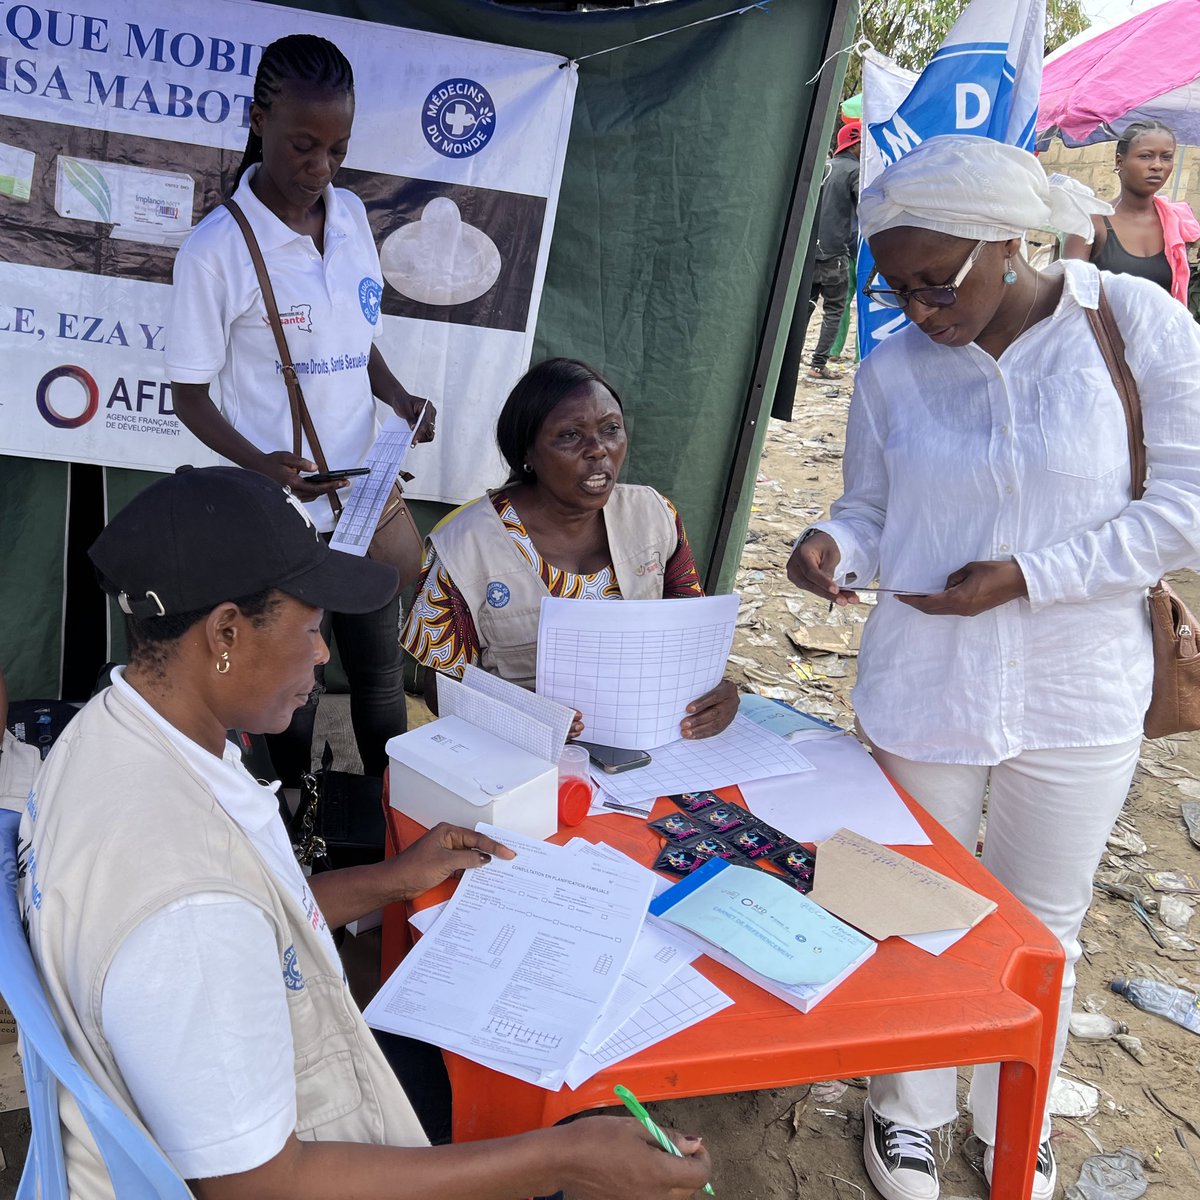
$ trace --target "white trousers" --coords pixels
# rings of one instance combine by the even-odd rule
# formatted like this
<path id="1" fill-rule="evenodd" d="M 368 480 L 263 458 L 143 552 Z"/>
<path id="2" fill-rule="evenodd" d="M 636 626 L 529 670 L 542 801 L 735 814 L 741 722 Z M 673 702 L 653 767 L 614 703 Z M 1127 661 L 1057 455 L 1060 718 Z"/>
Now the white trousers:
<path id="1" fill-rule="evenodd" d="M 1092 896 L 1093 878 L 1112 827 L 1121 810 L 1138 759 L 1141 738 L 1113 745 L 1026 751 L 993 767 L 917 762 L 875 749 L 878 763 L 965 847 L 975 850 L 985 795 L 988 788 L 988 817 L 982 864 L 1038 917 L 1062 943 L 1066 958 L 1053 1065 L 1056 1074 L 1065 1051 L 1075 978 L 1074 966 L 1081 952 L 1078 935 Z M 931 1130 L 956 1118 L 956 1069 L 941 1068 L 872 1078 L 869 1089 L 870 1104 L 881 1116 L 907 1126 Z M 968 1098 L 976 1135 L 991 1146 L 995 1142 L 998 1064 L 976 1067 Z M 1050 1116 L 1043 1113 L 1042 1140 L 1050 1135 Z"/>

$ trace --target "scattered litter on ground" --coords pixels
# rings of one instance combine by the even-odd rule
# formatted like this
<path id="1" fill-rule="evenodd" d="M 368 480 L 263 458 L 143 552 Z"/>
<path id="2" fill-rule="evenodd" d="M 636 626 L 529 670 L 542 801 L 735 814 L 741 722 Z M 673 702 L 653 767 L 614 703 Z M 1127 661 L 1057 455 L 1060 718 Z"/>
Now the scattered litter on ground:
<path id="1" fill-rule="evenodd" d="M 1200 801 L 1194 800 L 1184 800 L 1181 805 L 1181 813 L 1186 826 L 1189 837 L 1193 844 L 1200 848 Z"/>
<path id="2" fill-rule="evenodd" d="M 861 625 L 843 626 L 820 626 L 802 625 L 788 631 L 788 637 L 798 649 L 831 652 L 848 656 L 856 656 L 859 650 L 862 629 Z"/>
<path id="3" fill-rule="evenodd" d="M 1148 884 L 1156 891 L 1163 892 L 1200 895 L 1200 878 L 1188 872 L 1172 870 L 1145 872 L 1145 878 Z"/>
<path id="4" fill-rule="evenodd" d="M 1100 1102 L 1100 1093 L 1098 1088 L 1084 1082 L 1072 1079 L 1061 1073 L 1051 1088 L 1048 1104 L 1050 1114 L 1084 1120 L 1097 1113 Z"/>
<path id="5" fill-rule="evenodd" d="M 1159 900 L 1158 913 L 1160 919 L 1168 928 L 1181 932 L 1186 929 L 1193 915 L 1193 908 L 1179 896 L 1174 894 L 1166 894 Z"/>
<path id="6" fill-rule="evenodd" d="M 1107 841 L 1108 848 L 1114 852 L 1136 855 L 1146 854 L 1147 845 L 1138 832 L 1130 825 L 1118 821 Z"/>
<path id="7" fill-rule="evenodd" d="M 1069 1021 L 1070 1034 L 1075 1038 L 1102 1040 L 1114 1038 L 1118 1033 L 1128 1033 L 1128 1027 L 1104 1013 L 1080 1012 L 1072 1012 Z"/>
<path id="8" fill-rule="evenodd" d="M 1148 1184 L 1143 1171 L 1143 1159 L 1132 1149 L 1124 1147 L 1114 1153 L 1097 1155 L 1086 1159 L 1082 1165 L 1078 1182 L 1066 1189 L 1066 1200 L 1137 1200 L 1146 1192 Z"/>
<path id="9" fill-rule="evenodd" d="M 1141 1040 L 1139 1037 L 1126 1033 L 1116 1033 L 1112 1039 L 1137 1062 L 1142 1065 L 1146 1065 L 1148 1059 Z"/>

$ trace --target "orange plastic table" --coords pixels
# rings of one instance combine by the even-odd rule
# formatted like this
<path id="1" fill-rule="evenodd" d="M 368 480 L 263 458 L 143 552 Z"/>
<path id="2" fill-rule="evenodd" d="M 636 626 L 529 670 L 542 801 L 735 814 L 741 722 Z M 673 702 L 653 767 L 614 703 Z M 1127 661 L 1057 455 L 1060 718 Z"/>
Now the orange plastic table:
<path id="1" fill-rule="evenodd" d="M 705 956 L 694 965 L 736 1001 L 731 1007 L 593 1077 L 576 1090 L 545 1091 L 448 1053 L 444 1054 L 453 1092 L 453 1134 L 455 1142 L 502 1136 L 551 1125 L 574 1113 L 616 1103 L 612 1085 L 621 1081 L 644 1101 L 774 1088 L 824 1080 L 984 1062 L 1001 1062 L 992 1200 L 1026 1200 L 1030 1193 L 1040 1130 L 1034 1115 L 1040 1112 L 1047 1092 L 1064 958 L 1057 939 L 910 798 L 903 796 L 934 843 L 928 847 L 906 847 L 904 853 L 996 900 L 999 908 L 938 958 L 893 937 L 880 944 L 875 955 L 810 1013 L 802 1014 Z M 552 841 L 563 842 L 576 835 L 605 842 L 650 865 L 659 850 L 659 838 L 639 820 L 607 815 L 561 831 Z M 383 969 L 390 974 L 410 943 L 406 907 L 396 904 L 384 914 Z M 424 830 L 389 806 L 388 827 L 392 853 L 412 843 Z M 445 900 L 453 888 L 448 883 L 418 899 L 417 909 Z M 668 800 L 658 800 L 655 817 L 672 810 Z M 735 787 L 718 793 L 734 802 L 741 796 Z"/>

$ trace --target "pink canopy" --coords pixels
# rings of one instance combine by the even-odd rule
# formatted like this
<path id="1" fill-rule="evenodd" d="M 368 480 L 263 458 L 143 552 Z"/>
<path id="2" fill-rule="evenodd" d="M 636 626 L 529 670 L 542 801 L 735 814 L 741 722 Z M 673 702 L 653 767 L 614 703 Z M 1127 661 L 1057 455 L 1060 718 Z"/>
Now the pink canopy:
<path id="1" fill-rule="evenodd" d="M 1040 142 L 1057 132 L 1068 146 L 1114 139 L 1134 119 L 1158 119 L 1171 126 L 1180 142 L 1200 144 L 1200 0 L 1172 0 L 1135 16 L 1076 45 L 1048 61 L 1044 69 L 1038 120 Z"/>

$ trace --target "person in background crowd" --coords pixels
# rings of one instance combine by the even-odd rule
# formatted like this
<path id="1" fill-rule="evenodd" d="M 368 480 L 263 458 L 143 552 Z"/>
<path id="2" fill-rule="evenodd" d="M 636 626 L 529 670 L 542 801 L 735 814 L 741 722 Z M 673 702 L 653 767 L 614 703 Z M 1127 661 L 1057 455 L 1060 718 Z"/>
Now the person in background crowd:
<path id="1" fill-rule="evenodd" d="M 392 374 L 378 348 L 382 278 L 377 251 L 362 201 L 331 184 L 348 151 L 355 109 L 352 67 L 335 44 L 314 35 L 296 34 L 266 46 L 256 74 L 247 146 L 233 198 L 247 216 L 261 249 L 294 360 L 344 358 L 348 367 L 335 373 L 303 375 L 304 396 L 331 471 L 361 466 L 377 434 L 376 397 L 412 424 L 423 406 Z M 278 369 L 276 345 L 248 247 L 230 211 L 220 206 L 200 223 L 177 254 L 165 356 L 176 411 L 185 425 L 225 460 L 267 475 L 302 499 L 317 528 L 328 536 L 335 524 L 329 496 L 349 481 L 308 482 L 303 473 L 318 470 L 306 437 L 301 456 L 291 453 L 293 422 L 284 380 Z M 398 644 L 399 600 L 394 596 L 370 613 L 328 613 L 325 632 L 332 628 L 350 685 L 352 723 L 366 774 L 381 776 L 387 764 L 386 741 L 406 728 L 402 659 Z M 285 785 L 294 787 L 309 768 L 313 725 L 323 671 L 318 669 L 318 686 L 285 735 L 270 739 L 272 760 Z M 303 351 L 297 349 L 289 312 L 303 315 Z M 435 419 L 430 408 L 417 439 L 432 439 Z M 220 380 L 220 409 L 209 395 L 212 381 Z"/>
<path id="2" fill-rule="evenodd" d="M 436 704 L 436 671 L 458 675 L 468 662 L 532 690 L 535 684 L 538 619 L 541 597 L 549 595 L 580 599 L 669 599 L 704 595 L 679 514 L 654 488 L 617 483 L 628 447 L 622 403 L 611 384 L 593 368 L 576 360 L 557 357 L 534 366 L 513 388 L 498 418 L 497 441 L 511 473 L 504 486 L 451 513 L 431 534 L 417 594 L 402 636 L 405 649 L 427 668 L 425 690 L 432 707 Z M 738 691 L 728 679 L 693 702 L 680 730 L 684 737 L 709 737 L 727 727 L 737 713 Z"/>
<path id="3" fill-rule="evenodd" d="M 1200 556 L 1200 332 L 1186 309 L 1149 282 L 1069 259 L 1037 272 L 1020 256 L 1023 235 L 1034 227 L 1088 236 L 1098 201 L 1071 179 L 1051 187 L 1033 155 L 982 137 L 938 135 L 912 149 L 863 191 L 858 214 L 878 269 L 864 290 L 875 302 L 903 310 L 912 322 L 870 353 L 858 370 L 847 430 L 843 497 L 798 540 L 787 569 L 793 583 L 837 604 L 857 602 L 854 586 L 874 581 L 909 594 L 882 596 L 865 626 L 853 699 L 859 722 L 881 765 L 968 849 L 976 847 L 985 797 L 988 815 L 982 863 L 1059 937 L 1067 957 L 1052 1067 L 1057 1071 L 1066 1045 L 1080 927 L 1090 902 L 1093 876 L 1137 763 L 1154 670 L 1146 588 Z M 945 1068 L 872 1078 L 864 1111 L 864 1159 L 869 1177 L 886 1200 L 933 1200 L 940 1193 L 930 1131 L 956 1118 L 956 1070 Z M 1098 308 L 1103 281 L 1141 397 L 1149 478 L 1143 498 L 1133 502 L 1126 418 L 1085 311 Z M 996 1066 L 974 1069 L 969 1102 L 990 1182 L 996 1129 Z M 1032 1200 L 1051 1200 L 1057 1183 L 1048 1112 L 1043 1114 Z"/>
<path id="4" fill-rule="evenodd" d="M 838 377 L 828 366 L 828 356 L 836 338 L 847 305 L 851 258 L 857 254 L 857 229 L 856 212 L 859 182 L 859 162 L 861 147 L 861 121 L 848 121 L 838 129 L 835 153 L 829 164 L 829 173 L 821 190 L 814 266 L 808 315 L 810 322 L 819 298 L 823 303 L 822 322 L 809 373 L 814 378 L 832 379 Z"/>
<path id="5" fill-rule="evenodd" d="M 601 1116 L 502 1140 L 430 1148 L 411 1105 L 349 994 L 330 929 L 513 852 L 481 834 L 442 823 L 389 861 L 304 877 L 289 845 L 273 790 L 250 775 L 225 730 L 280 731 L 306 699 L 327 649 L 321 634 L 322 608 L 373 611 L 397 588 L 393 567 L 331 551 L 288 489 L 256 472 L 217 466 L 167 476 L 140 494 L 109 523 L 89 552 L 102 584 L 127 615 L 131 660 L 70 724 L 45 761 L 20 823 L 21 902 L 33 953 L 71 1052 L 122 1111 L 145 1127 L 200 1200 L 370 1200 L 511 1200 L 566 1189 L 572 1200 L 685 1200 L 706 1182 L 711 1164 L 699 1138 L 677 1138 L 683 1158 L 665 1155 L 636 1120 Z M 70 1195 L 78 1200 L 113 1200 L 113 1187 L 77 1107 L 62 1105 L 63 1141 Z"/>
<path id="6" fill-rule="evenodd" d="M 1103 271 L 1137 276 L 1153 281 L 1186 305 L 1190 271 L 1187 247 L 1200 239 L 1200 223 L 1186 201 L 1169 201 L 1160 194 L 1170 178 L 1175 165 L 1176 140 L 1171 128 L 1157 121 L 1136 121 L 1127 127 L 1116 145 L 1115 170 L 1121 184 L 1112 215 L 1094 216 L 1094 238 L 1090 246 L 1082 236 L 1067 237 L 1064 257 L 1089 260 Z"/>

